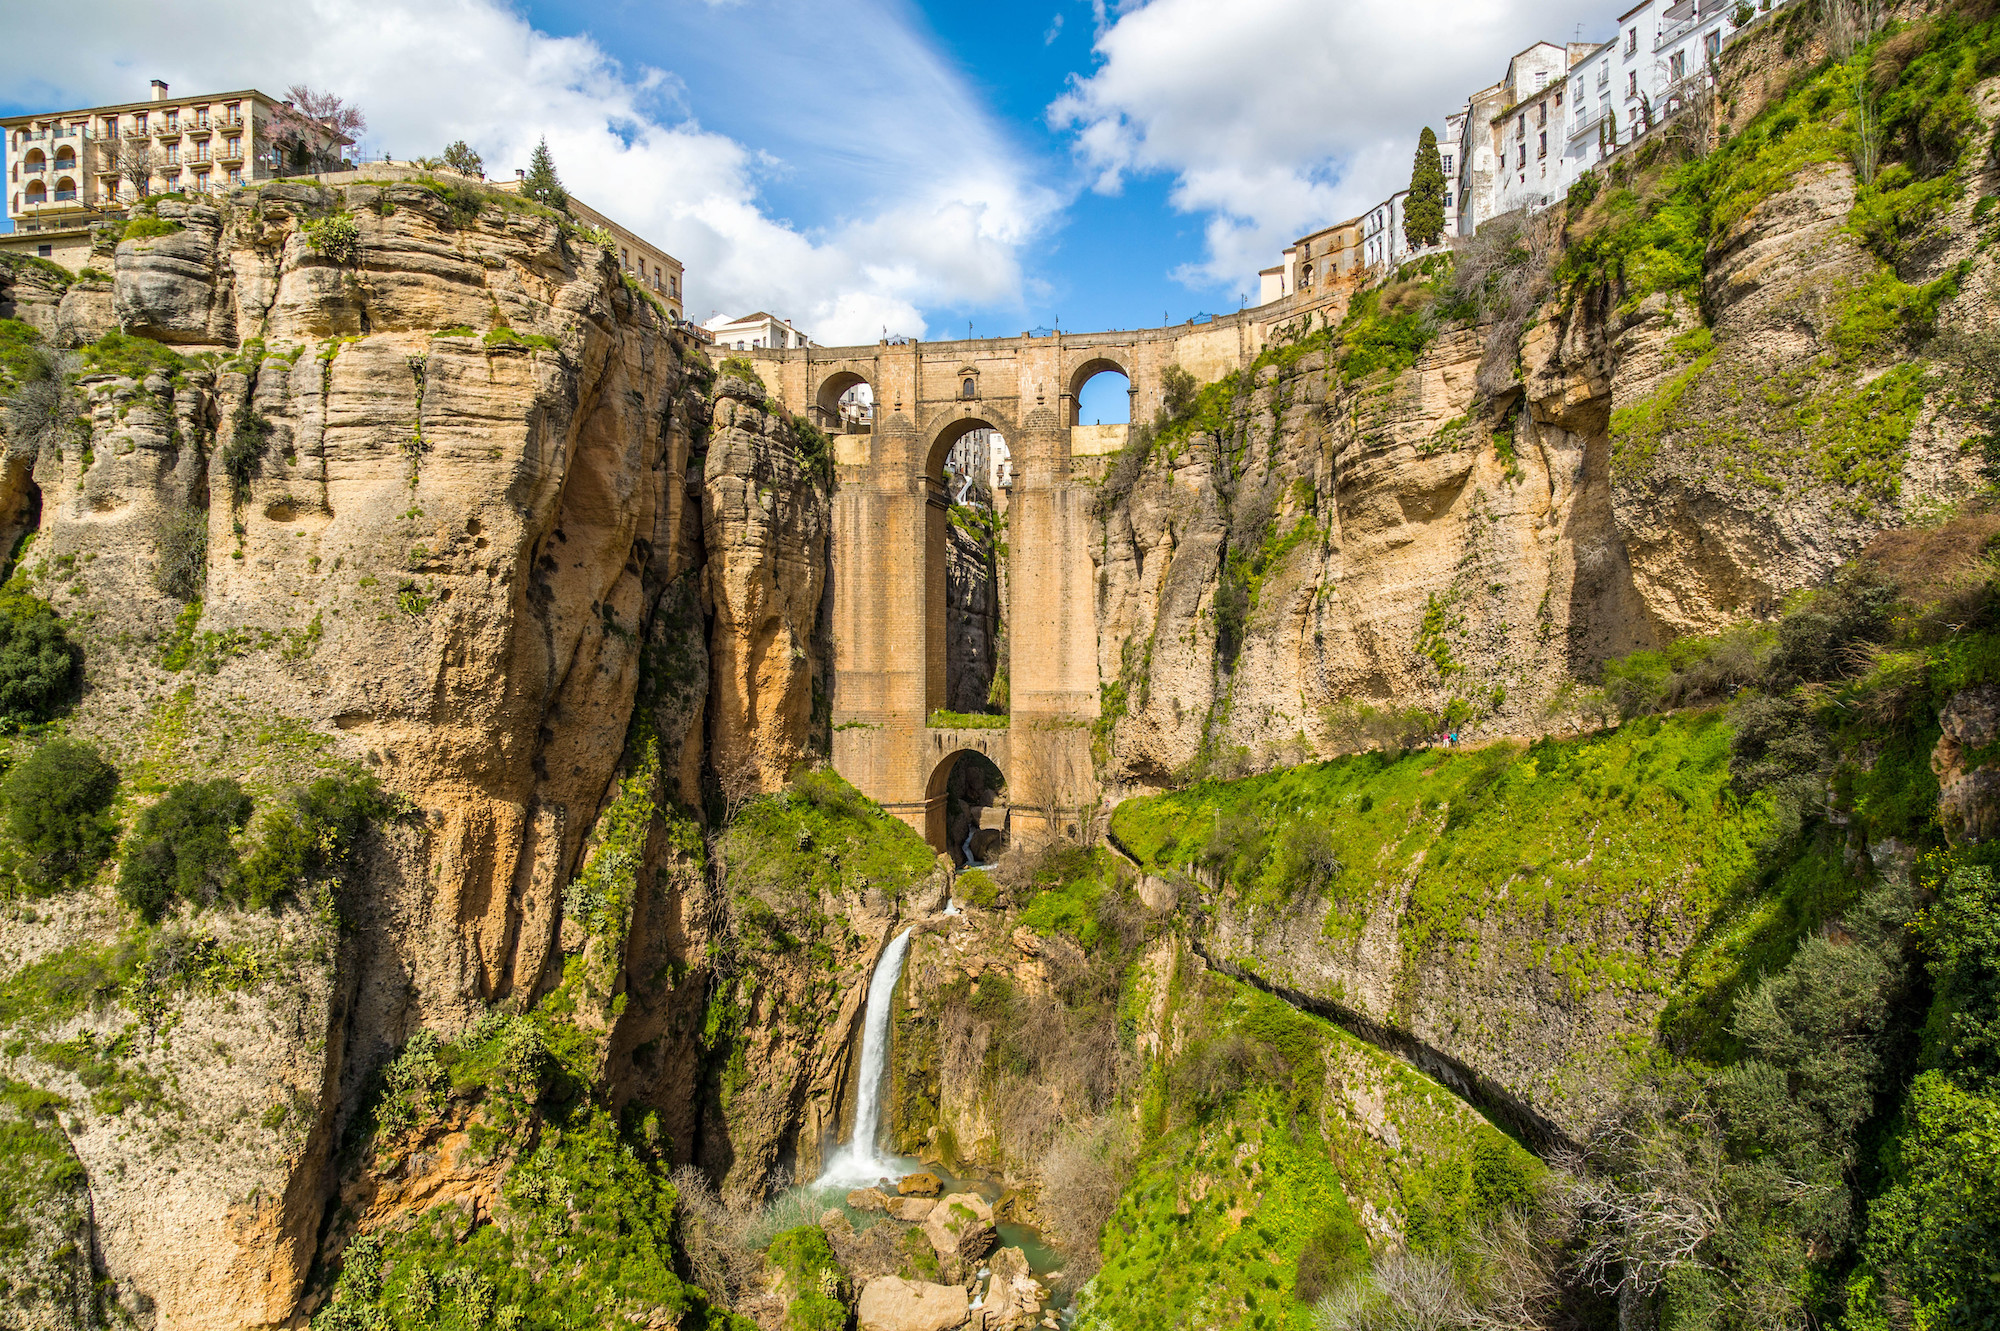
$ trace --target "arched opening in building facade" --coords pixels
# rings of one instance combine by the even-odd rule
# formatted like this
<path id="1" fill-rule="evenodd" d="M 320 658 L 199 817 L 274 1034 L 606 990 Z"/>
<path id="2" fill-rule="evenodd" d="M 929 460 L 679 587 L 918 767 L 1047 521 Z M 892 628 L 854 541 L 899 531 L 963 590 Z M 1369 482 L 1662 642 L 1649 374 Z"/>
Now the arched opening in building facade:
<path id="1" fill-rule="evenodd" d="M 815 423 L 830 433 L 867 433 L 872 430 L 874 411 L 873 389 L 864 376 L 850 371 L 841 371 L 830 375 L 821 383 L 815 396 L 814 407 Z"/>
<path id="2" fill-rule="evenodd" d="M 1096 358 L 1080 366 L 1070 378 L 1070 394 L 1072 405 L 1071 426 L 1130 425 L 1133 414 L 1133 387 L 1128 369 L 1117 361 L 1107 358 Z"/>
<path id="3" fill-rule="evenodd" d="M 948 854 L 958 867 L 992 863 L 1007 846 L 1011 820 L 1005 773 L 991 757 L 975 749 L 959 748 L 945 755 L 932 770 L 927 786 L 927 838 L 938 852 Z"/>

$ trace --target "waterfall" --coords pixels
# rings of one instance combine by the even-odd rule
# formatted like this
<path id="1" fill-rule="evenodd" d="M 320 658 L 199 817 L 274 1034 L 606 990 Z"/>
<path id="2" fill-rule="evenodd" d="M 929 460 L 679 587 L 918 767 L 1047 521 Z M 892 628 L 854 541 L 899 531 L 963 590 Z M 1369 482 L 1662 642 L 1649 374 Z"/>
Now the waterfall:
<path id="1" fill-rule="evenodd" d="M 902 971 L 912 931 L 907 928 L 888 945 L 877 964 L 867 995 L 853 1131 L 848 1145 L 830 1157 L 818 1186 L 867 1186 L 901 1171 L 901 1163 L 882 1155 L 877 1140 L 881 1119 L 880 1098 L 885 1077 L 892 994 Z"/>

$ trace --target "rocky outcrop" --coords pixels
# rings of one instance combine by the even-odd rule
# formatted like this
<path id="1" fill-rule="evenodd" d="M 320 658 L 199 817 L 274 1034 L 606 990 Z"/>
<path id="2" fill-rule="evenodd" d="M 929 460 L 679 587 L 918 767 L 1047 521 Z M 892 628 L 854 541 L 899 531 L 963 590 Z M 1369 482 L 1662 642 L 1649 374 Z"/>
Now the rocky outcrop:
<path id="1" fill-rule="evenodd" d="M 1948 837 L 1955 842 L 1976 842 L 1989 839 L 2000 830 L 2000 764 L 1995 764 L 1993 746 L 2000 741 L 2000 686 L 1980 685 L 1957 692 L 1939 712 L 1941 734 L 1930 761 L 1939 782 L 1939 817 Z"/>
<path id="2" fill-rule="evenodd" d="M 564 979 L 614 1097 L 656 1107 L 682 1159 L 700 1143 L 712 937 L 730 925 L 701 860 L 698 815 L 705 771 L 748 774 L 737 795 L 777 784 L 810 743 L 827 504 L 790 431 L 733 395 L 713 403 L 705 358 L 619 277 L 615 258 L 545 211 L 496 194 L 452 197 L 418 184 L 270 185 L 200 204 L 161 203 L 172 234 L 116 244 L 110 281 L 63 283 L 28 264 L 0 273 L 0 309 L 92 357 L 77 389 L 90 432 L 18 463 L 11 503 L 36 532 L 20 577 L 78 627 L 87 679 L 71 728 L 112 755 L 144 797 L 179 779 L 238 776 L 263 805 L 318 774 L 372 771 L 408 810 L 371 839 L 337 897 L 223 919 L 227 943 L 263 960 L 220 993 L 170 991 L 172 1038 L 131 1041 L 164 1015 L 127 997 L 40 1034 L 34 1047 L 124 1035 L 135 1075 L 172 1090 L 172 1115 L 127 1113 L 32 1051 L 8 1073 L 70 1099 L 68 1136 L 88 1181 L 91 1245 L 120 1305 L 164 1328 L 274 1326 L 293 1320 L 337 1187 L 363 1216 L 389 1218 L 458 1194 L 490 1216 L 493 1178 L 458 1175 L 451 1143 L 397 1180 L 339 1179 L 331 1147 L 352 1125 L 372 1073 L 420 1028 L 450 1037 L 493 1008 L 524 1010 Z M 118 937 L 126 917 L 103 884 L 65 908 L 9 921 L 4 970 Z M 340 215 L 353 222 L 354 245 L 315 248 L 304 223 Z M 195 586 L 163 591 L 161 564 L 192 549 Z M 612 916 L 572 882 L 587 860 L 602 862 L 589 881 L 626 911 Z"/>

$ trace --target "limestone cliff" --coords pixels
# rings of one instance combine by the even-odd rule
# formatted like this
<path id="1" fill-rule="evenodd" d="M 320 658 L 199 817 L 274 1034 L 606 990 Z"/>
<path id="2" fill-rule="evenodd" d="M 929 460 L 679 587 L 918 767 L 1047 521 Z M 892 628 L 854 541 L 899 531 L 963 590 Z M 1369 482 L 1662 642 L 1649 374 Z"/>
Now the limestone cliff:
<path id="1" fill-rule="evenodd" d="M 59 1126 L 88 1186 L 89 1242 L 118 1309 L 166 1328 L 279 1325 L 295 1317 L 336 1191 L 334 1145 L 352 1134 L 383 1062 L 420 1031 L 448 1040 L 495 1012 L 524 1012 L 559 987 L 614 1098 L 657 1105 L 684 1160 L 698 1140 L 711 941 L 732 926 L 705 872 L 697 818 L 717 779 L 733 799 L 779 783 L 811 745 L 828 499 L 784 417 L 767 417 L 727 390 L 713 401 L 706 357 L 618 272 L 614 255 L 539 206 L 463 185 L 261 185 L 213 203 L 160 203 L 164 235 L 98 242 L 107 281 L 62 282 L 29 264 L 0 273 L 0 311 L 76 354 L 64 379 L 83 423 L 39 444 L 10 440 L 0 512 L 32 534 L 14 581 L 56 607 L 83 650 L 84 682 L 69 728 L 114 759 L 137 806 L 184 778 L 236 776 L 263 807 L 319 774 L 374 773 L 400 803 L 338 882 L 271 912 L 194 911 L 117 949 L 127 925 L 107 872 L 92 889 L 12 912 L 0 949 L 15 1031 L 7 1076 L 48 1090 L 70 1106 L 36 1121 Z M 91 1090 L 96 1074 L 51 1050 L 122 1040 L 112 1063 L 150 1088 L 144 1115 Z M 464 1194 L 447 1167 L 433 1186 L 392 1188 L 373 1214 Z M 234 958 L 229 968 L 160 969 L 170 937 Z M 103 976 L 81 995 L 59 979 L 78 967 Z"/>

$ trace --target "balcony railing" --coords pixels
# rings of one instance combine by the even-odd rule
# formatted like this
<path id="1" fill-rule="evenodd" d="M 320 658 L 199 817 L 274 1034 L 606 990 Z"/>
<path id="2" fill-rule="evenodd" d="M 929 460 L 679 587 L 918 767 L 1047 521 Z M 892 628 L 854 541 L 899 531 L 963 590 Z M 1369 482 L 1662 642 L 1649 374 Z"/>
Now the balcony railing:
<path id="1" fill-rule="evenodd" d="M 64 202 L 77 200 L 78 194 L 77 190 L 56 190 L 53 195 L 55 202 Z"/>
<path id="2" fill-rule="evenodd" d="M 32 174 L 39 175 L 44 173 L 46 169 L 46 162 L 24 163 L 20 169 L 24 174 Z"/>

